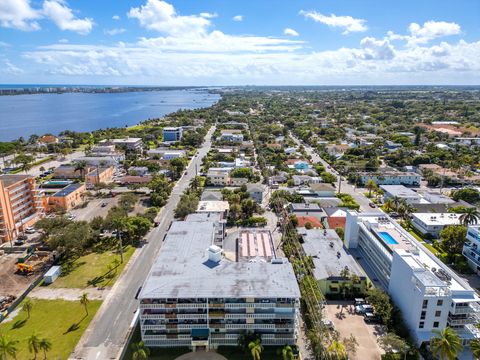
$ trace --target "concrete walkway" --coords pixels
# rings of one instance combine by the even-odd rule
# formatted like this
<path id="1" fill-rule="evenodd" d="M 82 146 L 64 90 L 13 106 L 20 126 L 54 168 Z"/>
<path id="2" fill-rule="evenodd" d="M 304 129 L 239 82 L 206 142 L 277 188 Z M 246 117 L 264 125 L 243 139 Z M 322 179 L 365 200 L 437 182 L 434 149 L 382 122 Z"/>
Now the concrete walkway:
<path id="1" fill-rule="evenodd" d="M 214 352 L 207 352 L 199 351 L 197 352 L 193 352 L 182 355 L 176 358 L 176 360 L 228 360 L 224 357 Z"/>
<path id="2" fill-rule="evenodd" d="M 110 290 L 99 290 L 96 288 L 79 289 L 73 288 L 55 288 L 43 286 L 39 286 L 30 292 L 28 296 L 32 298 L 50 300 L 61 299 L 71 301 L 78 301 L 80 296 L 84 293 L 87 293 L 89 300 L 104 300 Z"/>

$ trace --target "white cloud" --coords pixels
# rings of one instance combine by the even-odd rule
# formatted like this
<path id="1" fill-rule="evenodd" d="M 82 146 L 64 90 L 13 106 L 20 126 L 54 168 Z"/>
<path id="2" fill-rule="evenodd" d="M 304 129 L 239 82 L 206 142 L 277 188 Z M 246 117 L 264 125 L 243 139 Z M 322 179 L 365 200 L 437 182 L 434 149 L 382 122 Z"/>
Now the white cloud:
<path id="1" fill-rule="evenodd" d="M 24 70 L 11 63 L 8 59 L 5 59 L 3 62 L 2 72 L 7 74 L 14 75 L 20 75 L 24 73 Z"/>
<path id="2" fill-rule="evenodd" d="M 299 33 L 293 29 L 291 28 L 285 28 L 283 34 L 284 32 L 284 35 L 292 36 L 297 37 L 295 36 L 299 36 Z"/>
<path id="3" fill-rule="evenodd" d="M 37 30 L 41 28 L 35 20 L 40 18 L 39 12 L 30 6 L 30 0 L 0 0 L 0 27 L 12 28 L 27 31 Z"/>
<path id="4" fill-rule="evenodd" d="M 0 41 L 0 48 L 6 48 L 11 46 L 12 45 L 8 43 L 3 41 Z"/>
<path id="5" fill-rule="evenodd" d="M 112 19 L 117 21 L 120 20 L 120 16 L 118 15 L 114 15 L 113 14 Z"/>
<path id="6" fill-rule="evenodd" d="M 75 17 L 72 11 L 68 6 L 66 2 L 62 0 L 46 0 L 43 4 L 43 8 L 42 12 L 45 16 L 49 18 L 62 30 L 66 30 L 76 32 L 84 35 L 89 33 L 92 29 L 94 23 L 93 19 L 89 18 L 80 19 Z"/>
<path id="7" fill-rule="evenodd" d="M 69 40 L 64 38 L 61 39 L 57 41 L 62 44 L 66 44 L 69 43 Z"/>
<path id="8" fill-rule="evenodd" d="M 214 18 L 218 17 L 218 14 L 217 13 L 213 13 L 203 12 L 199 14 L 201 17 L 206 18 Z"/>
<path id="9" fill-rule="evenodd" d="M 104 32 L 106 34 L 112 36 L 118 35 L 123 33 L 126 32 L 126 29 L 122 28 L 115 28 L 111 29 L 105 29 Z"/>
<path id="10" fill-rule="evenodd" d="M 307 11 L 301 10 L 300 13 L 302 15 L 306 18 L 310 18 L 316 22 L 322 23 L 334 28 L 340 28 L 344 30 L 343 34 L 345 35 L 352 32 L 365 32 L 368 28 L 366 25 L 366 20 L 354 18 L 350 16 L 337 16 L 334 14 L 327 16 L 315 11 Z"/>
<path id="11" fill-rule="evenodd" d="M 361 48 L 364 50 L 360 57 L 366 60 L 390 60 L 394 58 L 395 54 L 393 46 L 389 42 L 389 41 L 385 39 L 383 40 L 379 40 L 372 37 L 367 37 L 362 39 L 360 43 Z"/>
<path id="12" fill-rule="evenodd" d="M 460 34 L 461 30 L 460 26 L 457 23 L 440 21 L 439 22 L 433 21 L 427 21 L 421 26 L 416 23 L 410 23 L 409 30 L 416 43 L 425 43 L 436 38 L 447 36 Z"/>
<path id="13" fill-rule="evenodd" d="M 162 0 L 147 0 L 147 3 L 137 8 L 131 8 L 127 15 L 130 18 L 135 18 L 139 20 L 141 26 L 151 30 L 154 30 L 168 34 L 178 36 L 184 36 L 194 34 L 200 35 L 205 34 L 207 29 L 210 24 L 209 20 L 201 16 L 193 15 L 184 16 L 178 15 L 172 5 Z"/>
<path id="14" fill-rule="evenodd" d="M 244 21 L 243 20 L 243 15 L 237 15 L 233 17 L 232 20 L 238 22 Z"/>

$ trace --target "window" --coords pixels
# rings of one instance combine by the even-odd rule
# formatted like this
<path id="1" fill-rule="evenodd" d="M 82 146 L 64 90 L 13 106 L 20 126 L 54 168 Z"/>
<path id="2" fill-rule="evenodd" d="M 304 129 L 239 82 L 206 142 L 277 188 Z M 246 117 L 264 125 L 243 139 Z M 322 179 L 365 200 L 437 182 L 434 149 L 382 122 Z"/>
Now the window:
<path id="1" fill-rule="evenodd" d="M 426 315 L 426 311 L 422 311 L 421 314 L 421 320 L 425 320 Z"/>
<path id="2" fill-rule="evenodd" d="M 437 306 L 443 306 L 443 300 L 437 300 Z"/>
<path id="3" fill-rule="evenodd" d="M 439 322 L 434 322 L 433 325 L 434 328 L 438 328 L 439 324 Z"/>
<path id="4" fill-rule="evenodd" d="M 424 328 L 424 323 L 422 320 L 419 324 L 419 328 L 422 329 Z"/>
<path id="5" fill-rule="evenodd" d="M 427 300 L 423 300 L 423 304 L 422 308 L 424 309 L 428 307 L 428 300 L 426 299 Z"/>
<path id="6" fill-rule="evenodd" d="M 440 317 L 441 315 L 441 311 L 436 311 L 435 313 L 435 317 Z"/>

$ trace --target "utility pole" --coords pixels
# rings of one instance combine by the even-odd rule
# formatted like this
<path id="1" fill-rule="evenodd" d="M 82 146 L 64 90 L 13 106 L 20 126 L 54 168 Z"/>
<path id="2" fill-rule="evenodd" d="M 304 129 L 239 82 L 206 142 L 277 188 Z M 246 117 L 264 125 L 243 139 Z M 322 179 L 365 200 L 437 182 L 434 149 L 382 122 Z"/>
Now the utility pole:
<path id="1" fill-rule="evenodd" d="M 338 191 L 338 193 L 341 193 L 341 185 L 342 177 L 340 173 L 338 173 L 339 175 Z"/>

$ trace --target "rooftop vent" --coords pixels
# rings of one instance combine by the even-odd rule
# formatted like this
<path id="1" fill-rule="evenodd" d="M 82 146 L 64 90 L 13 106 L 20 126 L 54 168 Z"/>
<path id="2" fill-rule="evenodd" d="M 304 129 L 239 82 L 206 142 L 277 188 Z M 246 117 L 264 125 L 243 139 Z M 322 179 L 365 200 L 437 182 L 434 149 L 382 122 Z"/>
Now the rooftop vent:
<path id="1" fill-rule="evenodd" d="M 208 260 L 217 263 L 219 263 L 222 257 L 222 249 L 219 247 L 215 245 L 211 245 L 208 249 Z"/>

